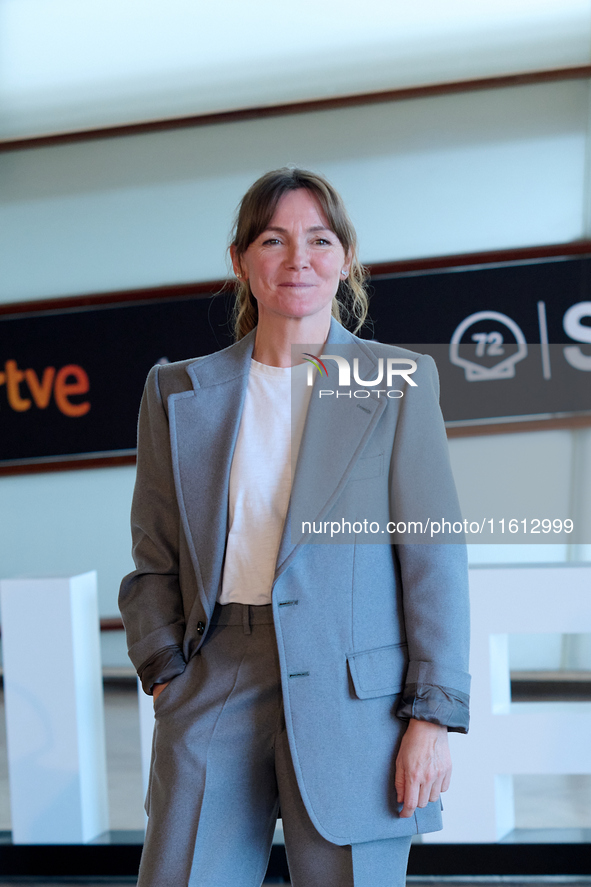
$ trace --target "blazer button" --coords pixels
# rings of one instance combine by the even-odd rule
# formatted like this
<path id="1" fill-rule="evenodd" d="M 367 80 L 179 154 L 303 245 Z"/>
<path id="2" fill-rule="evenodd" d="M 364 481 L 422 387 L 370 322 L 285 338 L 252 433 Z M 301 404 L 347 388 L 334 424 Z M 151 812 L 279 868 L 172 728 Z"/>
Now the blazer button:
<path id="1" fill-rule="evenodd" d="M 201 621 L 199 621 L 197 625 L 197 629 L 196 630 L 198 635 L 203 635 L 205 628 L 205 624 Z"/>

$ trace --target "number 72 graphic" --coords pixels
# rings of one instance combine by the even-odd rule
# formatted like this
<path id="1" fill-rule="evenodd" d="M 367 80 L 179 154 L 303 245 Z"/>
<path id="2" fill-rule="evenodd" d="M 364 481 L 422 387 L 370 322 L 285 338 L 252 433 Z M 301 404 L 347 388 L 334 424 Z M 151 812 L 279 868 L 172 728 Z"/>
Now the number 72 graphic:
<path id="1" fill-rule="evenodd" d="M 496 356 L 504 354 L 503 341 L 503 335 L 497 331 L 487 333 L 482 332 L 472 334 L 471 339 L 477 343 L 475 355 L 480 358 L 485 355 Z M 488 348 L 485 347 L 488 343 Z"/>

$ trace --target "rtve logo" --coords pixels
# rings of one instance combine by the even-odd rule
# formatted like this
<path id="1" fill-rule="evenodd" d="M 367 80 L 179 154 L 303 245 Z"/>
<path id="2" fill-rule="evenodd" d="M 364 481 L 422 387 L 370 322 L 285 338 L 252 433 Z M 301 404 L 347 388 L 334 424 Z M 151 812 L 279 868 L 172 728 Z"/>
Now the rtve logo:
<path id="1" fill-rule="evenodd" d="M 35 370 L 28 368 L 21 371 L 15 359 L 8 359 L 4 365 L 4 370 L 0 372 L 0 388 L 5 387 L 7 401 L 9 408 L 16 412 L 21 413 L 28 411 L 33 405 L 37 408 L 43 410 L 47 408 L 51 400 L 52 394 L 56 406 L 63 415 L 74 418 L 84 416 L 91 408 L 90 401 L 72 402 L 71 397 L 88 393 L 90 386 L 88 375 L 82 367 L 72 364 L 66 365 L 57 370 L 52 366 L 46 367 L 39 378 Z"/>

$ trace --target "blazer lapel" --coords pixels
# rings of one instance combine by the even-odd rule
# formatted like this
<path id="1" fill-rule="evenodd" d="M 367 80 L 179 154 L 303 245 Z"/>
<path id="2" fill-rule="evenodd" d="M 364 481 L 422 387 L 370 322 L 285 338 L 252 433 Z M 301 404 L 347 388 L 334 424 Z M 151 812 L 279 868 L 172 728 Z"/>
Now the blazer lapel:
<path id="1" fill-rule="evenodd" d="M 316 375 L 293 481 L 290 503 L 279 549 L 275 579 L 283 572 L 295 557 L 308 537 L 301 532 L 302 521 L 321 521 L 334 504 L 364 448 L 386 404 L 384 397 L 379 399 L 373 391 L 369 397 L 363 399 L 331 396 L 319 398 L 320 389 L 338 390 L 338 376 L 336 363 L 327 361 L 328 379 Z M 333 319 L 323 354 L 340 353 L 351 362 L 354 355 L 359 360 L 359 375 L 363 380 L 376 378 L 378 362 L 370 349 Z"/>
<path id="2" fill-rule="evenodd" d="M 177 495 L 184 528 L 191 552 L 203 605 L 207 613 L 213 608 L 220 585 L 227 534 L 229 481 L 231 465 L 247 386 L 254 340 L 254 331 L 236 344 L 203 360 L 197 360 L 188 365 L 187 370 L 193 384 L 193 390 L 172 395 L 169 400 L 171 442 Z"/>

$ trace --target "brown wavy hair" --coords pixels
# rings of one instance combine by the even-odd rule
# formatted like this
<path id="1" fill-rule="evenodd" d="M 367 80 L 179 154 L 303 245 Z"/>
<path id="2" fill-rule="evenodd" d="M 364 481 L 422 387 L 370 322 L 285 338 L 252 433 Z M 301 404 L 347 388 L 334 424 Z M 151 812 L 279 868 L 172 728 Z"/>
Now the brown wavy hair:
<path id="1" fill-rule="evenodd" d="M 357 236 L 341 197 L 331 184 L 321 175 L 307 170 L 285 167 L 264 174 L 249 188 L 239 205 L 233 229 L 231 245 L 235 250 L 236 260 L 240 260 L 250 245 L 269 225 L 281 197 L 288 192 L 304 188 L 311 193 L 317 201 L 331 229 L 339 240 L 347 256 L 351 256 L 351 263 L 348 277 L 339 283 L 337 292 L 332 302 L 332 314 L 340 323 L 347 324 L 356 332 L 362 327 L 368 314 L 367 271 L 359 262 L 357 254 Z M 235 286 L 235 299 L 233 315 L 234 336 L 238 340 L 254 329 L 258 321 L 258 304 L 248 281 L 237 279 Z"/>

